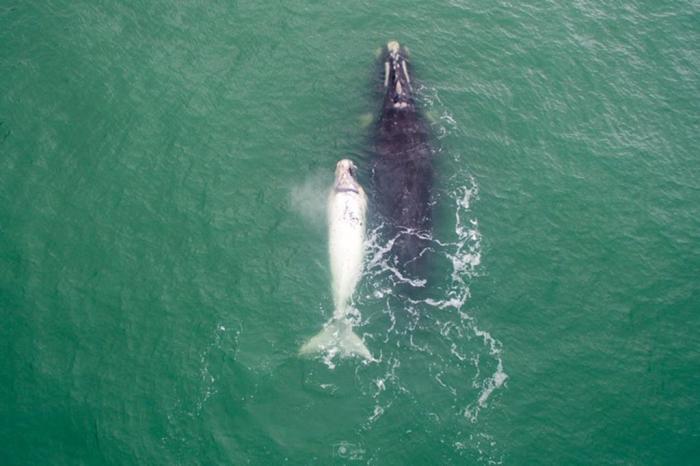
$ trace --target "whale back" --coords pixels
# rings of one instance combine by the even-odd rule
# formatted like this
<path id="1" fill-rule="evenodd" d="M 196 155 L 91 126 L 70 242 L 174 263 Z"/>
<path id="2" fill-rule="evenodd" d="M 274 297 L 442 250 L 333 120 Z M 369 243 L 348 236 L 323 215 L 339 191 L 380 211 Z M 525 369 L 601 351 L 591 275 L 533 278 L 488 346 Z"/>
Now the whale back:
<path id="1" fill-rule="evenodd" d="M 363 189 L 359 185 L 359 191 L 341 191 L 333 190 L 329 196 L 328 209 L 329 252 L 332 281 L 332 289 L 335 308 L 335 312 L 342 316 L 362 274 L 362 270 L 364 255 L 364 244 L 366 224 L 366 212 L 367 200 Z"/>
<path id="2" fill-rule="evenodd" d="M 432 226 L 432 204 L 431 193 L 434 175 L 433 168 L 433 150 L 429 143 L 429 127 L 416 105 L 405 51 L 396 43 L 390 42 L 385 53 L 384 97 L 380 116 L 376 124 L 374 147 L 373 182 L 375 190 L 377 209 L 396 238 L 394 245 L 396 259 L 406 272 L 421 273 L 420 259 L 428 245 L 428 239 Z"/>

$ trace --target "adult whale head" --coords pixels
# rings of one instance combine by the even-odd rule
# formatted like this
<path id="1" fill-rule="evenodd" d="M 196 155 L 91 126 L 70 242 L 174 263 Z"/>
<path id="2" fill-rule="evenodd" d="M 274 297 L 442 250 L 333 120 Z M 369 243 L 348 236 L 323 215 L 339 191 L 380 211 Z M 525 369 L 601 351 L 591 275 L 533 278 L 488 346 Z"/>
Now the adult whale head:
<path id="1" fill-rule="evenodd" d="M 387 45 L 384 56 L 384 86 L 385 90 L 384 111 L 390 108 L 401 109 L 413 109 L 415 106 L 413 98 L 413 94 L 407 61 L 407 51 L 396 41 L 389 41 Z"/>

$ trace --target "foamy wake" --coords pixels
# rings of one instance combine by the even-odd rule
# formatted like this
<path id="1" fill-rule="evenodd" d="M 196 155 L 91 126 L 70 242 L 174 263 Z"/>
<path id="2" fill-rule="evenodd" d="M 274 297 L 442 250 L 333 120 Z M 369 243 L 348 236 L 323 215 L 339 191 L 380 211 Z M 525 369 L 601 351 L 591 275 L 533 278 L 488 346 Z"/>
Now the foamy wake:
<path id="1" fill-rule="evenodd" d="M 398 295 L 395 290 L 397 282 L 422 288 L 424 281 L 404 277 L 391 262 L 391 250 L 396 238 L 384 239 L 384 227 L 380 225 L 368 234 L 368 253 L 364 283 L 366 294 L 357 305 L 373 308 L 380 307 L 383 315 L 365 322 L 367 331 L 365 336 L 379 352 L 379 362 L 384 372 L 373 379 L 370 392 L 375 400 L 375 407 L 368 421 L 373 424 L 394 403 L 393 399 L 386 399 L 387 387 L 392 386 L 391 397 L 395 398 L 397 393 L 412 391 L 410 385 L 402 382 L 400 367 L 411 367 L 411 371 L 424 370 L 446 395 L 455 410 L 472 422 L 476 422 L 481 409 L 487 406 L 490 398 L 496 390 L 503 386 L 508 377 L 503 366 L 501 343 L 487 331 L 479 327 L 476 320 L 468 311 L 469 285 L 476 275 L 481 261 L 481 237 L 476 219 L 471 215 L 470 206 L 478 191 L 475 181 L 469 177 L 466 183 L 450 192 L 447 197 L 455 203 L 453 232 L 445 239 L 430 238 L 430 248 L 434 264 L 447 270 L 443 281 L 448 286 L 434 286 L 435 290 L 429 290 L 430 296 L 419 299 Z M 411 360 L 406 360 L 406 346 Z M 451 266 L 444 267 L 446 259 Z"/>
<path id="2" fill-rule="evenodd" d="M 478 187 L 473 177 L 465 176 L 450 183 L 454 188 L 438 194 L 441 205 L 452 203 L 453 220 L 446 224 L 444 218 L 438 219 L 433 236 L 428 239 L 431 270 L 430 285 L 425 287 L 425 281 L 403 275 L 392 261 L 392 249 L 397 238 L 388 236 L 384 226 L 380 225 L 368 232 L 365 273 L 354 304 L 364 312 L 357 328 L 376 359 L 375 363 L 358 366 L 356 371 L 358 381 L 371 402 L 363 430 L 372 430 L 391 409 L 403 410 L 409 405 L 423 421 L 426 431 L 439 432 L 437 440 L 468 457 L 498 464 L 500 455 L 495 440 L 480 427 L 467 428 L 477 423 L 482 410 L 486 409 L 509 378 L 504 368 L 502 343 L 486 329 L 481 327 L 470 306 L 470 284 L 478 278 L 482 255 L 482 240 L 478 222 L 470 206 L 478 195 Z M 418 290 L 417 297 L 402 291 L 409 285 Z M 447 426 L 461 426 L 459 431 L 450 431 Z"/>
<path id="3" fill-rule="evenodd" d="M 373 354 L 375 362 L 356 366 L 356 379 L 371 403 L 363 430 L 372 430 L 390 410 L 412 409 L 420 417 L 426 432 L 436 432 L 438 442 L 473 458 L 491 463 L 500 462 L 496 441 L 480 427 L 467 427 L 478 422 L 480 412 L 489 406 L 495 395 L 506 383 L 508 376 L 504 369 L 502 343 L 485 328 L 481 328 L 470 306 L 470 284 L 478 278 L 482 255 L 482 241 L 478 220 L 470 207 L 478 195 L 478 186 L 472 176 L 458 172 L 447 184 L 452 187 L 435 194 L 442 212 L 453 210 L 452 221 L 437 217 L 433 236 L 427 238 L 430 268 L 438 275 L 430 277 L 430 287 L 424 280 L 404 275 L 392 260 L 392 250 L 397 238 L 390 235 L 383 224 L 368 231 L 365 271 L 353 305 L 362 310 L 362 317 L 355 328 Z M 439 138 L 449 135 L 458 123 L 447 113 L 431 116 Z M 421 91 L 426 107 L 433 107 L 440 97 L 424 87 Z M 337 454 L 344 457 L 352 452 L 364 451 L 361 445 L 343 443 Z M 398 290 L 412 287 L 419 291 L 414 298 Z M 328 367 L 334 368 L 332 353 L 325 360 Z M 455 156 L 455 166 L 462 166 L 462 162 Z M 445 210 L 444 206 L 451 204 L 454 208 Z"/>

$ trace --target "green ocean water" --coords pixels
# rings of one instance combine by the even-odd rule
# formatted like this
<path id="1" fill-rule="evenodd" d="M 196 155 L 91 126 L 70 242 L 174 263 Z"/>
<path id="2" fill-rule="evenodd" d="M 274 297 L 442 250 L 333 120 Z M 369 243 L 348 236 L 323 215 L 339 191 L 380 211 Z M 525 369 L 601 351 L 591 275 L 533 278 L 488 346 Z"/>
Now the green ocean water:
<path id="1" fill-rule="evenodd" d="M 0 10 L 0 464 L 698 464 L 700 453 L 700 5 L 695 0 L 605 2 L 600 0 L 503 2 L 469 1 L 428 2 L 66 1 L 4 1 Z M 363 320 L 358 330 L 378 361 L 298 357 L 299 348 L 332 314 L 324 206 L 336 160 L 348 156 L 359 164 L 363 184 L 371 194 L 369 116 L 378 113 L 376 51 L 392 38 L 408 46 L 421 106 L 433 129 L 436 158 L 433 286 L 420 301 L 401 295 L 383 251 L 387 240 L 371 205 L 366 270 L 354 300 Z"/>

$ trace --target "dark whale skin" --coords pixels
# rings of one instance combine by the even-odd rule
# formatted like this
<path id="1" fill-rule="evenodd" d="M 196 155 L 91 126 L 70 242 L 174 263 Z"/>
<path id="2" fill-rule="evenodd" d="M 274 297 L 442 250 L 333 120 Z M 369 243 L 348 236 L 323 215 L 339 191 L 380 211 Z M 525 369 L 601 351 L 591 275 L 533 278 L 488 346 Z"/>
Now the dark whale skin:
<path id="1" fill-rule="evenodd" d="M 429 245 L 432 225 L 432 198 L 431 193 L 434 175 L 433 166 L 434 153 L 429 143 L 430 135 L 429 127 L 416 105 L 411 83 L 405 49 L 390 41 L 383 55 L 384 95 L 380 115 L 375 127 L 372 172 L 376 207 L 395 240 L 392 249 L 394 263 L 401 272 L 414 279 L 423 274 L 426 266 L 424 256 Z"/>

